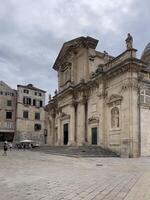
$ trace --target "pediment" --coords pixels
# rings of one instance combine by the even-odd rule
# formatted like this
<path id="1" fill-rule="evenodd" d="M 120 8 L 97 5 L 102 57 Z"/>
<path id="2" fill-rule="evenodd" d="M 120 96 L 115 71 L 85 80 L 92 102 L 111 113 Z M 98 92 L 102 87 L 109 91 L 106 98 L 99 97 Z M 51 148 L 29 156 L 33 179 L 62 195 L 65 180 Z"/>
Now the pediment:
<path id="1" fill-rule="evenodd" d="M 91 123 L 98 123 L 99 122 L 99 118 L 94 116 L 93 116 L 89 118 L 88 117 L 88 121 L 89 125 Z"/>
<path id="2" fill-rule="evenodd" d="M 86 47 L 95 49 L 98 43 L 98 40 L 97 40 L 93 38 L 88 36 L 89 37 L 80 37 L 64 43 L 58 56 L 54 64 L 53 68 L 56 70 L 58 70 L 63 60 L 70 56 L 73 50 L 74 53 L 76 49 L 80 47 Z"/>
<path id="3" fill-rule="evenodd" d="M 121 95 L 116 94 L 112 94 L 108 99 L 107 102 L 108 104 L 119 101 L 121 102 L 123 98 Z"/>

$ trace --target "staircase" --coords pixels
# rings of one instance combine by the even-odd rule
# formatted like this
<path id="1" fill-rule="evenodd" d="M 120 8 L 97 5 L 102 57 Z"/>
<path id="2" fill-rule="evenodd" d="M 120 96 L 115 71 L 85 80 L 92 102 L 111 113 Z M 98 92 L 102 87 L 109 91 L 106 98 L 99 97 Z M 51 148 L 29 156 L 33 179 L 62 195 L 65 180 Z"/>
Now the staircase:
<path id="1" fill-rule="evenodd" d="M 40 146 L 42 147 L 37 147 L 32 151 L 40 151 L 48 154 L 59 155 L 70 156 L 75 157 L 79 156 L 84 157 L 118 157 L 120 156 L 116 153 L 108 149 L 105 149 L 99 146 L 82 146 L 78 147 L 64 146 Z"/>

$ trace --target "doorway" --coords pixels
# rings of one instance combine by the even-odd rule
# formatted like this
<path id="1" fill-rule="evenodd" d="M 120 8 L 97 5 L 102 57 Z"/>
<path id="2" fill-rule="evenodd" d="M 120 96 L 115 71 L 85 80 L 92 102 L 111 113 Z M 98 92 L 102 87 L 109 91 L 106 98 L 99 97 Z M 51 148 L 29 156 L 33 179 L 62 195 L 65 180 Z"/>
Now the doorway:
<path id="1" fill-rule="evenodd" d="M 93 127 L 95 128 L 92 128 L 92 145 L 97 145 L 97 127 Z"/>
<path id="2" fill-rule="evenodd" d="M 68 123 L 64 124 L 63 130 L 64 129 L 63 131 L 64 133 L 64 145 L 67 145 L 68 143 Z"/>

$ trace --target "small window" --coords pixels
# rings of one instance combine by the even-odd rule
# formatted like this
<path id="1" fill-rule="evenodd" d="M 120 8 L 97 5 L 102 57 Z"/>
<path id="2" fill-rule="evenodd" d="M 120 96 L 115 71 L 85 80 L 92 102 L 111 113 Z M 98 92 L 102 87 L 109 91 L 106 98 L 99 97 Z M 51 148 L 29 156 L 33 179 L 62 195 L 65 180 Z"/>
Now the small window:
<path id="1" fill-rule="evenodd" d="M 37 92 L 35 92 L 35 95 L 37 95 Z"/>
<path id="2" fill-rule="evenodd" d="M 24 93 L 29 94 L 29 90 L 25 89 L 24 88 Z"/>
<path id="3" fill-rule="evenodd" d="M 35 113 L 35 120 L 40 120 L 40 113 Z"/>
<path id="4" fill-rule="evenodd" d="M 150 90 L 146 89 L 147 90 L 141 90 L 141 92 L 139 93 L 141 93 L 140 97 L 140 101 L 141 103 L 150 104 Z"/>
<path id="5" fill-rule="evenodd" d="M 40 94 L 39 92 L 39 96 L 42 96 L 41 92 Z"/>
<path id="6" fill-rule="evenodd" d="M 0 94 L 3 95 L 3 91 L 1 91 Z"/>
<path id="7" fill-rule="evenodd" d="M 23 118 L 28 119 L 28 111 L 23 111 Z"/>
<path id="8" fill-rule="evenodd" d="M 34 129 L 36 131 L 40 131 L 41 129 L 41 124 L 35 124 Z"/>
<path id="9" fill-rule="evenodd" d="M 6 97 L 8 94 L 6 91 L 5 93 Z"/>
<path id="10" fill-rule="evenodd" d="M 11 100 L 7 100 L 7 106 L 12 106 L 12 101 Z"/>
<path id="11" fill-rule="evenodd" d="M 141 95 L 140 98 L 141 103 L 144 103 L 144 95 Z"/>
<path id="12" fill-rule="evenodd" d="M 44 106 L 43 105 L 43 102 L 41 100 L 40 102 L 40 107 Z"/>
<path id="13" fill-rule="evenodd" d="M 6 114 L 6 119 L 12 119 L 12 112 L 11 111 L 7 111 Z"/>
<path id="14" fill-rule="evenodd" d="M 36 104 L 36 100 L 34 98 L 33 100 L 33 106 L 37 105 Z"/>

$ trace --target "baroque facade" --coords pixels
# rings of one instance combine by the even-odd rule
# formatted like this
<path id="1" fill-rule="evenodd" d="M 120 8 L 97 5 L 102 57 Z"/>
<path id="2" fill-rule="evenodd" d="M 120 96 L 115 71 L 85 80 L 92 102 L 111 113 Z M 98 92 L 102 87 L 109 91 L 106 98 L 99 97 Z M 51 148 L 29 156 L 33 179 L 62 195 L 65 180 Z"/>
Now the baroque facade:
<path id="1" fill-rule="evenodd" d="M 45 109 L 48 113 L 48 117 L 49 125 L 48 130 L 49 140 L 49 144 L 61 146 L 66 145 L 70 146 L 95 145 L 115 151 L 122 157 L 137 157 L 141 155 L 150 155 L 150 127 L 149 123 L 150 117 L 150 70 L 148 62 L 150 61 L 150 45 L 147 46 L 140 60 L 136 56 L 136 49 L 133 48 L 133 38 L 129 33 L 126 42 L 126 50 L 116 57 L 109 55 L 106 51 L 102 52 L 97 51 L 96 47 L 99 41 L 90 37 L 80 37 L 65 43 L 64 44 L 55 62 L 53 68 L 58 72 L 58 91 L 55 91 L 55 95 L 53 98 L 49 97 L 49 102 Z"/>

